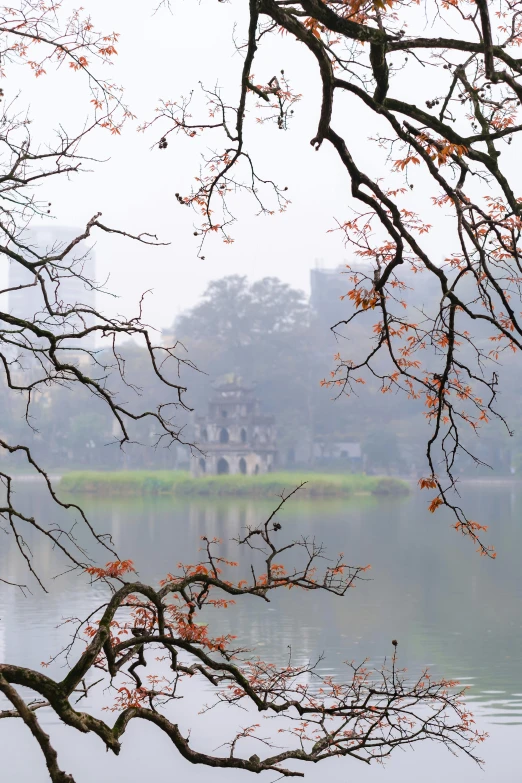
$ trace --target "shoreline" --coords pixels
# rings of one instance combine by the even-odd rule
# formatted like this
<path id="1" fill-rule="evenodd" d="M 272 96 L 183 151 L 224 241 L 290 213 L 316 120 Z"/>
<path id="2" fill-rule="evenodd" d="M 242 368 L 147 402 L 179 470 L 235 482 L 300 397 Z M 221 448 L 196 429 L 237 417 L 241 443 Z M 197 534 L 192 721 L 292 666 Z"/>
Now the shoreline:
<path id="1" fill-rule="evenodd" d="M 384 476 L 367 476 L 363 474 L 336 474 L 284 472 L 263 474 L 256 476 L 210 476 L 193 479 L 188 472 L 176 471 L 130 471 L 114 472 L 72 471 L 61 476 L 60 488 L 70 494 L 108 496 L 131 496 L 170 495 L 178 497 L 234 497 L 269 498 L 289 492 L 303 483 L 298 496 L 309 498 L 346 498 L 364 495 L 378 497 L 403 497 L 410 494 L 410 487 L 406 481 Z"/>
<path id="2" fill-rule="evenodd" d="M 470 484 L 509 485 L 518 485 L 522 486 L 522 475 L 518 476 L 476 477 L 462 477 L 457 480 L 457 485 Z M 129 474 L 145 472 L 143 471 L 109 471 L 105 472 L 101 471 L 64 471 L 57 473 L 49 473 L 48 477 L 50 481 L 60 483 L 63 478 L 80 473 Z M 418 483 L 418 479 L 410 476 L 378 476 L 368 475 L 367 479 L 381 479 L 402 482 L 410 486 L 415 487 Z M 44 477 L 38 474 L 32 473 L 19 473 L 13 472 L 12 475 L 13 480 L 27 482 L 40 482 L 45 483 Z M 318 473 L 313 474 L 314 477 L 328 479 L 328 477 L 337 478 L 340 474 Z M 360 490 L 353 493 L 359 495 L 369 494 L 369 491 Z M 145 471 L 150 474 L 163 473 L 166 471 Z M 284 475 L 283 473 L 270 474 L 278 476 Z M 312 474 L 307 472 L 308 477 Z M 199 479 L 194 479 L 194 481 L 199 481 Z"/>

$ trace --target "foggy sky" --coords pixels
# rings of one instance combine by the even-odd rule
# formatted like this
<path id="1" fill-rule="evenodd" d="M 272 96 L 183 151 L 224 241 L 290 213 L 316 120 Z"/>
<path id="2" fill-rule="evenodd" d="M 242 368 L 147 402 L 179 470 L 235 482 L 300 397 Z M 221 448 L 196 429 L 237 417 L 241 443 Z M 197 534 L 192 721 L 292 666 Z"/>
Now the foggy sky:
<path id="1" fill-rule="evenodd" d="M 148 0 L 87 0 L 96 29 L 121 33 L 114 67 L 100 71 L 125 87 L 125 99 L 139 119 L 128 124 L 119 138 L 101 130 L 87 139 L 82 152 L 107 161 L 84 164 L 91 172 L 45 184 L 38 194 L 50 199 L 56 225 L 82 225 L 95 213 L 101 210 L 103 223 L 131 232 L 150 231 L 170 246 L 153 249 L 122 239 L 99 235 L 96 253 L 99 280 L 110 275 L 108 288 L 121 297 L 100 302 L 107 312 L 133 314 L 140 294 L 149 289 L 144 319 L 157 328 L 169 326 L 177 313 L 195 304 L 209 281 L 231 273 L 246 274 L 253 280 L 270 274 L 307 291 L 310 269 L 318 258 L 328 267 L 334 267 L 351 257 L 351 252 L 344 248 L 341 233 L 328 231 L 351 216 L 348 178 L 328 144 L 316 153 L 308 143 L 316 131 L 319 89 L 315 64 L 304 47 L 287 36 L 273 36 L 255 58 L 254 77 L 264 84 L 283 67 L 295 90 L 304 94 L 288 131 L 279 131 L 275 125 L 256 126 L 254 113 L 247 126 L 247 148 L 253 153 L 261 174 L 288 186 L 291 203 L 286 214 L 256 218 L 256 204 L 243 196 L 231 200 L 232 211 L 241 219 L 229 230 L 235 241 L 230 247 L 214 236 L 204 250 L 205 260 L 197 259 L 197 240 L 193 235 L 196 214 L 177 204 L 173 193 L 187 194 L 198 171 L 201 152 L 222 148 L 223 138 L 217 131 L 192 140 L 170 135 L 168 150 L 150 149 L 160 136 L 159 129 L 137 134 L 137 125 L 152 118 L 160 97 L 176 99 L 198 88 L 199 80 L 211 88 L 218 83 L 231 103 L 238 94 L 242 60 L 232 45 L 233 25 L 237 21 L 236 40 L 244 40 L 246 3 L 238 0 L 229 4 L 212 1 L 171 0 L 171 12 Z M 66 69 L 35 79 L 30 71 L 17 66 L 9 69 L 5 83 L 6 102 L 20 90 L 19 106 L 29 105 L 34 122 L 33 137 L 44 141 L 61 124 L 72 132 L 81 128 L 89 109 L 90 94 L 81 74 Z M 385 175 L 384 159 L 366 140 L 377 132 L 377 119 L 352 99 L 342 97 L 333 118 L 358 154 L 358 162 L 376 177 Z M 436 76 L 432 69 L 395 82 L 395 94 L 422 84 L 428 98 L 430 81 Z M 444 256 L 446 239 L 440 212 L 429 240 Z M 416 206 L 430 195 L 419 185 L 412 198 Z M 202 101 L 195 102 L 194 119 L 206 116 Z"/>

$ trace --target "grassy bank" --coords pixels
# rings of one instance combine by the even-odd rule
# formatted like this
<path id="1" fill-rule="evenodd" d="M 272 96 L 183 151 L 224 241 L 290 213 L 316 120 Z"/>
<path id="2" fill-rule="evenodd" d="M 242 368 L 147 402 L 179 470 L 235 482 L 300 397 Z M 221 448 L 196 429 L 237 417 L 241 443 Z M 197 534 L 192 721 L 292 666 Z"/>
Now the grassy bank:
<path id="1" fill-rule="evenodd" d="M 289 491 L 304 481 L 308 482 L 299 492 L 300 497 L 346 497 L 363 494 L 394 496 L 406 495 L 409 491 L 408 485 L 399 479 L 358 474 L 347 475 L 288 472 L 281 472 L 255 476 L 211 476 L 195 479 L 184 471 L 152 471 L 104 472 L 74 471 L 64 475 L 61 480 L 61 488 L 67 492 L 111 496 L 172 494 L 179 496 L 207 497 L 213 496 L 260 497 L 271 498 L 284 491 Z"/>

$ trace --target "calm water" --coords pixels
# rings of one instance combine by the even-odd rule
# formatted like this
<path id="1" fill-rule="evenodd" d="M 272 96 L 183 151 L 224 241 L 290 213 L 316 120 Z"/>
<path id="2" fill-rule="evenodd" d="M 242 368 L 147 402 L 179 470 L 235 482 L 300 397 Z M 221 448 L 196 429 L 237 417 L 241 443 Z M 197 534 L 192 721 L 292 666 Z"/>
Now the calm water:
<path id="1" fill-rule="evenodd" d="M 470 684 L 469 696 L 480 728 L 491 733 L 480 752 L 487 762 L 484 771 L 465 758 L 456 759 L 443 748 L 421 745 L 413 752 L 397 752 L 382 770 L 344 759 L 306 769 L 306 781 L 343 781 L 356 774 L 358 782 L 406 783 L 439 781 L 441 774 L 468 783 L 473 781 L 519 783 L 521 776 L 517 750 L 522 736 L 522 489 L 509 484 L 492 486 L 468 485 L 463 496 L 472 517 L 491 522 L 489 537 L 499 553 L 496 562 L 479 557 L 472 546 L 449 528 L 450 520 L 440 512 L 434 516 L 426 513 L 426 496 L 416 493 L 406 500 L 293 501 L 281 511 L 282 534 L 290 538 L 311 534 L 325 543 L 332 553 L 343 551 L 350 564 L 372 564 L 371 581 L 361 583 L 343 599 L 317 594 L 286 593 L 269 605 L 251 599 L 219 615 L 223 631 L 234 633 L 250 646 L 256 645 L 266 660 L 285 661 L 289 644 L 302 661 L 324 652 L 323 671 L 342 677 L 343 661 L 369 659 L 377 664 L 392 651 L 391 639 L 399 639 L 400 663 L 414 672 L 429 664 L 434 673 Z M 269 502 L 177 501 L 163 498 L 142 500 L 87 500 L 84 505 L 98 528 L 112 532 L 121 555 L 135 559 L 142 580 L 156 581 L 175 569 L 178 561 L 195 562 L 201 534 L 223 538 L 226 557 L 238 558 L 232 539 L 246 523 L 262 522 L 273 506 Z M 36 666 L 54 653 L 67 635 L 67 627 L 56 628 L 64 616 L 85 616 L 99 601 L 100 593 L 76 578 L 52 578 L 60 569 L 59 557 L 40 542 L 29 540 L 51 595 L 36 592 L 29 598 L 0 589 L 0 660 Z M 194 767 L 182 760 L 153 726 L 130 724 L 119 759 L 106 754 L 96 737 L 78 735 L 41 711 L 40 715 L 59 748 L 63 767 L 75 775 L 76 783 L 101 783 L 146 780 L 160 773 L 166 779 L 246 783 L 249 774 Z M 2 755 L 1 782 L 42 783 L 48 780 L 42 758 L 22 723 L 4 720 L 0 724 Z M 176 703 L 175 720 L 194 726 L 193 737 L 198 748 L 211 751 L 227 738 L 227 712 L 213 712 L 193 720 L 197 705 L 193 698 Z M 33 485 L 20 486 L 20 496 L 28 511 L 52 518 L 57 514 L 44 493 Z M 24 574 L 10 540 L 1 536 L 0 569 L 14 579 Z M 99 711 L 103 697 L 101 692 L 82 707 Z M 199 693 L 203 703 L 210 694 Z M 240 717 L 244 726 L 253 721 Z"/>

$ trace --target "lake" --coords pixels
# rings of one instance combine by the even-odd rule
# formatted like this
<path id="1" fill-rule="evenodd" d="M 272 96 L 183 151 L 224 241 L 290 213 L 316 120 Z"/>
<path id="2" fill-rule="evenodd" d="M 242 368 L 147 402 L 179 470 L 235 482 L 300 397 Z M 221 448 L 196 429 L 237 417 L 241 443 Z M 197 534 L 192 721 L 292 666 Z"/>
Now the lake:
<path id="1" fill-rule="evenodd" d="M 442 775 L 466 783 L 519 783 L 521 777 L 517 747 L 522 738 L 522 487 L 512 483 L 462 485 L 463 501 L 472 518 L 491 524 L 487 537 L 499 554 L 495 561 L 479 557 L 472 544 L 450 529 L 450 518 L 442 511 L 427 513 L 428 494 L 416 490 L 406 499 L 292 500 L 281 511 L 282 535 L 291 538 L 315 535 L 333 555 L 342 550 L 348 563 L 372 566 L 367 580 L 343 598 L 287 591 L 271 603 L 248 599 L 220 615 L 222 631 L 236 634 L 241 642 L 258 649 L 263 659 L 283 663 L 290 644 L 295 656 L 304 661 L 323 653 L 322 671 L 341 678 L 344 661 L 368 659 L 378 665 L 393 652 L 391 639 L 398 639 L 399 663 L 414 674 L 429 664 L 434 675 L 457 679 L 470 686 L 468 697 L 479 727 L 491 735 L 479 750 L 486 763 L 483 771 L 467 758 L 454 758 L 445 748 L 424 743 L 412 751 L 396 751 L 383 769 L 344 758 L 305 768 L 307 781 L 344 781 L 356 774 L 358 783 L 439 782 Z M 158 582 L 181 561 L 196 562 L 200 535 L 221 537 L 225 556 L 237 560 L 236 546 L 231 541 L 245 524 L 261 522 L 275 505 L 267 501 L 195 500 L 155 497 L 124 499 L 85 498 L 83 505 L 98 529 L 111 532 L 121 555 L 134 559 L 142 581 Z M 65 616 L 85 617 L 100 601 L 101 589 L 73 576 L 52 577 L 62 569 L 58 554 L 31 535 L 27 538 L 50 593 L 23 597 L 20 592 L 0 586 L 0 660 L 37 667 L 57 651 L 69 632 L 69 626 L 57 627 Z M 246 783 L 251 774 L 192 766 L 179 756 L 156 728 L 133 721 L 124 737 L 120 758 L 106 753 L 97 737 L 80 735 L 57 722 L 49 710 L 38 713 L 59 750 L 62 768 L 72 773 L 78 783 L 129 783 L 151 779 Z M 49 779 L 38 747 L 21 721 L 0 721 L 3 780 L 13 783 L 46 783 Z M 214 750 L 227 736 L 227 711 L 197 716 L 197 699 L 189 698 L 175 703 L 174 718 L 193 726 L 193 739 L 199 750 Z M 18 495 L 26 511 L 52 519 L 58 514 L 41 487 L 20 482 Z M 7 579 L 26 578 L 10 537 L 1 536 L 0 567 Z M 102 691 L 82 701 L 83 708 L 97 712 L 112 696 Z M 206 686 L 193 680 L 191 686 L 204 704 Z M 265 772 L 264 781 L 276 779 Z"/>

